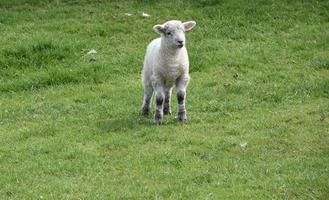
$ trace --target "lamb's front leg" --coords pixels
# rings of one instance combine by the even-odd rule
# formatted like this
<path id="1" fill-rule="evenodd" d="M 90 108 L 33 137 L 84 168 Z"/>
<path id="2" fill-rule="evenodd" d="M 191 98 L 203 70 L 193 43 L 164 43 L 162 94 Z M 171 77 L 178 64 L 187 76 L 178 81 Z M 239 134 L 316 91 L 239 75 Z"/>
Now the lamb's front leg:
<path id="1" fill-rule="evenodd" d="M 142 110 L 141 112 L 143 116 L 147 116 L 149 115 L 150 107 L 151 98 L 153 93 L 153 89 L 152 86 L 144 85 L 144 97 L 143 101 Z"/>
<path id="2" fill-rule="evenodd" d="M 164 101 L 165 97 L 164 90 L 163 86 L 160 85 L 155 88 L 156 100 L 156 110 L 154 119 L 154 123 L 157 124 L 161 124 L 163 120 L 163 109 Z"/>
<path id="3" fill-rule="evenodd" d="M 185 104 L 186 95 L 186 91 L 189 80 L 189 77 L 187 76 L 185 77 L 183 77 L 177 81 L 176 86 L 177 93 L 178 109 L 178 117 L 177 115 L 178 120 L 182 121 L 186 121 L 187 119 Z"/>
<path id="4" fill-rule="evenodd" d="M 164 115 L 171 115 L 170 101 L 171 99 L 171 92 L 172 88 L 166 88 L 165 90 L 165 94 L 164 107 L 163 109 Z"/>

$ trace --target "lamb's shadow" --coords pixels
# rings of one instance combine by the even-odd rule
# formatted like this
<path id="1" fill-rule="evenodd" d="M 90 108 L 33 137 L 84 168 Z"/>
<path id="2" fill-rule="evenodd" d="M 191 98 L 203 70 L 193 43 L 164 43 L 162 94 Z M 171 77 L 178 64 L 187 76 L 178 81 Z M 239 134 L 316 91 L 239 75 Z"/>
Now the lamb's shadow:
<path id="1" fill-rule="evenodd" d="M 125 132 L 131 130 L 137 130 L 141 128 L 142 123 L 141 123 L 139 118 L 138 117 L 132 118 L 133 117 L 128 117 L 126 118 L 111 118 L 99 121 L 98 124 L 99 129 L 100 129 L 105 132 Z"/>
<path id="2" fill-rule="evenodd" d="M 124 132 L 132 130 L 139 130 L 146 127 L 153 126 L 158 126 L 153 123 L 153 114 L 150 114 L 150 115 L 146 117 L 141 115 L 142 114 L 135 113 L 132 115 L 128 116 L 125 118 L 112 118 L 100 120 L 97 125 L 102 132 Z M 164 116 L 164 119 L 163 124 L 159 125 L 162 126 L 186 124 L 188 122 L 180 122 L 173 116 L 168 115 L 170 116 Z"/>

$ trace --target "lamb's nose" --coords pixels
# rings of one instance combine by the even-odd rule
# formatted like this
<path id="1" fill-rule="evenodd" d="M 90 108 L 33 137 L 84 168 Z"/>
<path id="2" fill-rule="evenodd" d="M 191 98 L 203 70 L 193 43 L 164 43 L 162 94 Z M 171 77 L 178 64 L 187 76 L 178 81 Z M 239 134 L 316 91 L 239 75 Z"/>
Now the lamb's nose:
<path id="1" fill-rule="evenodd" d="M 180 40 L 176 42 L 178 42 L 178 44 L 183 44 L 183 41 Z"/>

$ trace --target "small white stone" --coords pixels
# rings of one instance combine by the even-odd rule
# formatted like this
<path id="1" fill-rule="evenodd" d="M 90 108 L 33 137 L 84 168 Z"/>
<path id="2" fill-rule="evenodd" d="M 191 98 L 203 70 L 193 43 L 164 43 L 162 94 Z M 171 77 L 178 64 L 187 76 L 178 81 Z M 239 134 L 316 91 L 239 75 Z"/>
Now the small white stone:
<path id="1" fill-rule="evenodd" d="M 247 142 L 243 142 L 245 143 L 240 143 L 240 147 L 243 148 L 245 148 L 247 146 Z"/>
<path id="2" fill-rule="evenodd" d="M 132 16 L 132 14 L 130 13 L 125 13 L 125 16 Z"/>
<path id="3" fill-rule="evenodd" d="M 94 49 L 91 49 L 87 54 L 87 55 L 92 54 L 96 54 L 98 52 Z"/>
<path id="4" fill-rule="evenodd" d="M 150 17 L 150 15 L 144 12 L 142 14 L 143 17 Z"/>

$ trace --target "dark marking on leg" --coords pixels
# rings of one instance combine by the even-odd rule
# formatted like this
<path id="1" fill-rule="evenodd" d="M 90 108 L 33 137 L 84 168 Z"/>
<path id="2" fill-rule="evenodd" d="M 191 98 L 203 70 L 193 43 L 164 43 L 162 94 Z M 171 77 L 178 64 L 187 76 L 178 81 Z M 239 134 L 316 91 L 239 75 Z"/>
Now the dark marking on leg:
<path id="1" fill-rule="evenodd" d="M 180 91 L 178 92 L 177 93 L 178 109 L 178 120 L 183 121 L 187 120 L 187 117 L 185 107 L 185 92 Z"/>
<path id="2" fill-rule="evenodd" d="M 168 107 L 166 106 L 165 106 L 163 111 L 164 113 L 164 115 L 171 115 L 172 114 L 170 108 L 169 110 L 169 105 Z"/>
<path id="3" fill-rule="evenodd" d="M 164 115 L 171 115 L 170 102 L 171 90 L 167 90 L 169 91 L 166 91 L 165 96 L 164 107 L 163 109 Z"/>
<path id="4" fill-rule="evenodd" d="M 153 95 L 145 95 L 144 98 L 144 100 L 141 113 L 143 116 L 148 116 L 149 114 L 150 109 L 150 105 L 151 97 Z"/>
<path id="5" fill-rule="evenodd" d="M 178 92 L 177 95 L 178 104 L 183 104 L 185 99 L 185 94 L 182 92 Z"/>
<path id="6" fill-rule="evenodd" d="M 161 96 L 157 96 L 156 99 L 156 105 L 158 106 L 162 106 L 163 102 L 163 97 Z"/>
<path id="7" fill-rule="evenodd" d="M 163 119 L 163 103 L 164 99 L 163 99 L 162 95 L 160 95 L 156 97 L 156 111 L 154 119 L 154 123 L 157 124 L 161 124 Z"/>

